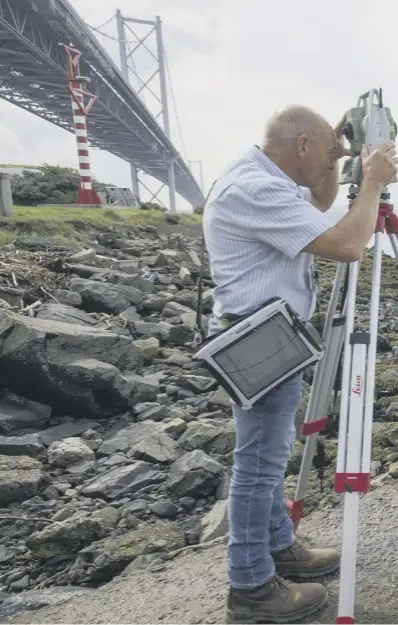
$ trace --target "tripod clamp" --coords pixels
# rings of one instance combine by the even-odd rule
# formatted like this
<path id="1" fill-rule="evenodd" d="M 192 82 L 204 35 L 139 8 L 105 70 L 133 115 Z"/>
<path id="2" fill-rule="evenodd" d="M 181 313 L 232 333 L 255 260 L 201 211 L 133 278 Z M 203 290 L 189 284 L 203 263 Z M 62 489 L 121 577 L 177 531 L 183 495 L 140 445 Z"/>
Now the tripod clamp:
<path id="1" fill-rule="evenodd" d="M 390 203 L 383 202 L 379 204 L 379 210 L 378 217 L 376 225 L 376 232 L 384 232 L 389 235 L 394 235 L 398 234 L 398 217 L 393 211 L 394 206 Z M 389 196 L 385 199 L 389 199 L 390 194 L 384 194 Z M 381 195 L 382 201 L 384 198 Z"/>
<path id="2" fill-rule="evenodd" d="M 381 193 L 376 225 L 375 232 L 385 233 L 389 235 L 398 235 L 398 216 L 394 212 L 394 208 L 393 204 L 389 202 L 391 195 L 385 188 Z M 350 209 L 360 190 L 355 186 L 351 186 L 347 197 L 349 200 L 349 204 L 348 208 Z"/>

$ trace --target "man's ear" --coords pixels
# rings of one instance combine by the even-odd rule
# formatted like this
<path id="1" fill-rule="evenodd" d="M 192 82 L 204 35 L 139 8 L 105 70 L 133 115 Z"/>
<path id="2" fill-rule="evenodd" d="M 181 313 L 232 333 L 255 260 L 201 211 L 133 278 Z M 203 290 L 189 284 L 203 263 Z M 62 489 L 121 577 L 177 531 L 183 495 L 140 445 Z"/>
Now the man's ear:
<path id="1" fill-rule="evenodd" d="M 306 156 L 308 152 L 309 146 L 309 141 L 308 137 L 304 134 L 297 136 L 296 144 L 297 146 L 297 151 L 299 158 L 302 158 Z"/>

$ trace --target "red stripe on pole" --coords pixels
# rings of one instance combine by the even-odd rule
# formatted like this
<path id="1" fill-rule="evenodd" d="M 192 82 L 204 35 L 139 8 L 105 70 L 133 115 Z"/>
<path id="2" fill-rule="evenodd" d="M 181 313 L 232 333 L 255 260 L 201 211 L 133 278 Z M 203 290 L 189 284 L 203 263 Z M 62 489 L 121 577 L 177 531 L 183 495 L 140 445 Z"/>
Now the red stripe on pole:
<path id="1" fill-rule="evenodd" d="M 90 168 L 90 164 L 85 162 L 80 162 L 79 165 L 80 169 L 83 170 L 89 170 Z"/>
<path id="2" fill-rule="evenodd" d="M 87 183 L 91 183 L 92 181 L 92 180 L 91 176 L 80 176 L 81 180 L 81 182 Z"/>
<path id="3" fill-rule="evenodd" d="M 86 128 L 86 124 L 82 122 L 76 122 L 75 125 L 75 129 L 80 130 L 85 130 Z"/>
<path id="4" fill-rule="evenodd" d="M 88 157 L 89 155 L 89 151 L 85 149 L 78 149 L 78 154 L 79 156 L 83 156 Z"/>
<path id="5" fill-rule="evenodd" d="M 85 136 L 77 136 L 76 138 L 78 143 L 88 143 L 87 137 Z"/>

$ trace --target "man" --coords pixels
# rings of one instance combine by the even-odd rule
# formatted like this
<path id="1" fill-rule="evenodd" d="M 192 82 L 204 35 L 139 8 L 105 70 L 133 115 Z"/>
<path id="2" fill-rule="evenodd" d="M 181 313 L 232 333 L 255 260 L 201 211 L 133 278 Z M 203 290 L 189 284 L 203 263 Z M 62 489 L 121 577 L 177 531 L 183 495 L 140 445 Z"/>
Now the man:
<path id="1" fill-rule="evenodd" d="M 362 155 L 364 178 L 357 198 L 349 212 L 337 222 L 325 213 L 335 201 L 338 190 L 338 161 L 345 153 L 341 131 L 343 120 L 335 129 L 318 114 L 302 106 L 292 106 L 273 116 L 267 123 L 261 147 L 254 146 L 241 158 L 230 165 L 217 180 L 210 194 L 204 213 L 204 232 L 214 284 L 214 306 L 209 331 L 213 333 L 275 296 L 283 297 L 305 322 L 310 318 L 315 306 L 314 254 L 345 263 L 359 260 L 374 231 L 381 188 L 393 179 L 397 169 L 394 145 L 390 144 L 368 156 Z M 227 601 L 227 623 L 296 622 L 321 608 L 327 602 L 327 592 L 323 585 L 315 583 L 287 583 L 283 575 L 306 579 L 334 572 L 339 566 L 339 554 L 332 549 L 307 549 L 295 539 L 292 526 L 284 501 L 284 475 L 294 439 L 294 417 L 301 398 L 301 376 L 297 376 L 267 395 L 247 412 L 233 404 L 236 434 L 233 475 L 229 496 L 229 522 L 228 567 L 230 586 Z"/>

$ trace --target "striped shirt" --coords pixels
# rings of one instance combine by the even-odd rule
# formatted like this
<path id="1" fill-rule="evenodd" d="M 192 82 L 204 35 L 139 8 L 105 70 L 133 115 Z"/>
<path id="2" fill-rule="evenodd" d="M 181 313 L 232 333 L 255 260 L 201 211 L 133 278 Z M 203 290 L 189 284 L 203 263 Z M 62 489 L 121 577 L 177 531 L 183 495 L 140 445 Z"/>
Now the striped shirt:
<path id="1" fill-rule="evenodd" d="M 244 156 L 230 165 L 217 180 L 209 196 L 204 212 L 203 225 L 212 278 L 215 285 L 213 313 L 218 317 L 226 313 L 246 314 L 272 297 L 280 297 L 286 300 L 304 322 L 313 314 L 316 300 L 316 288 L 313 255 L 301 251 L 311 242 L 331 227 L 336 221 L 336 215 L 332 219 L 310 204 L 310 190 L 298 186 L 257 147 L 253 146 Z"/>

